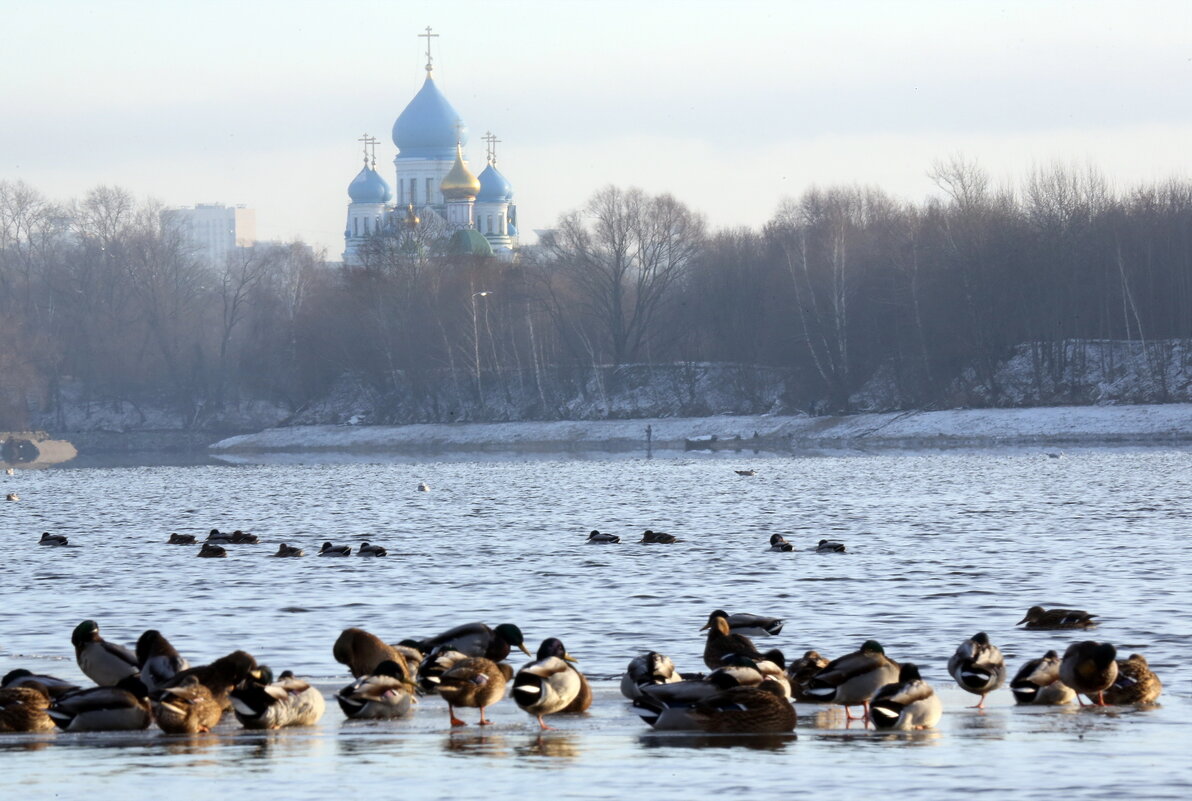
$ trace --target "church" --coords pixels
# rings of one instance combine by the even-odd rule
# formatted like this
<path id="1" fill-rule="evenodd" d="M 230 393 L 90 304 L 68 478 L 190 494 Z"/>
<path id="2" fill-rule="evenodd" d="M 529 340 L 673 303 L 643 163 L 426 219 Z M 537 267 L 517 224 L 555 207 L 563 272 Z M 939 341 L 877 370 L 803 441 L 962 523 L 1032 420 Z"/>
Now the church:
<path id="1" fill-rule="evenodd" d="M 345 264 L 359 263 L 359 253 L 374 236 L 409 241 L 414 227 L 442 231 L 447 251 L 512 261 L 518 248 L 517 216 L 510 184 L 497 168 L 496 146 L 499 141 L 492 133 L 486 134 L 486 166 L 477 177 L 470 169 L 463 152 L 468 140 L 464 122 L 434 81 L 430 42 L 434 35 L 429 27 L 419 36 L 427 39 L 426 77 L 421 88 L 396 119 L 391 138 L 398 151 L 394 159 L 395 174 L 393 187 L 376 171 L 376 139 L 364 136 L 364 166 L 348 186 L 349 199 L 344 256 Z"/>

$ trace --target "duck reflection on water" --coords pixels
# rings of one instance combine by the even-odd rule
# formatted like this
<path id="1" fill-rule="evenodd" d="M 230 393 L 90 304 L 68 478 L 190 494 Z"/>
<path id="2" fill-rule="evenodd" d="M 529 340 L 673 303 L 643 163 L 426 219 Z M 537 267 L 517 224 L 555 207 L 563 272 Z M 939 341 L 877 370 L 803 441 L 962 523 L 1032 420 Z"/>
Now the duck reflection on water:
<path id="1" fill-rule="evenodd" d="M 542 732 L 529 739 L 523 744 L 515 747 L 515 751 L 518 756 L 542 757 L 561 760 L 572 760 L 581 754 L 581 738 L 573 732 L 563 732 L 557 731 L 553 733 Z"/>
<path id="2" fill-rule="evenodd" d="M 646 749 L 672 748 L 717 749 L 736 748 L 769 751 L 781 751 L 794 744 L 798 738 L 795 733 L 739 734 L 717 734 L 651 731 L 639 736 L 638 743 Z"/>
<path id="3" fill-rule="evenodd" d="M 507 757 L 511 755 L 512 751 L 507 739 L 504 735 L 472 730 L 454 729 L 443 738 L 443 749 L 449 756 L 466 756 Z"/>

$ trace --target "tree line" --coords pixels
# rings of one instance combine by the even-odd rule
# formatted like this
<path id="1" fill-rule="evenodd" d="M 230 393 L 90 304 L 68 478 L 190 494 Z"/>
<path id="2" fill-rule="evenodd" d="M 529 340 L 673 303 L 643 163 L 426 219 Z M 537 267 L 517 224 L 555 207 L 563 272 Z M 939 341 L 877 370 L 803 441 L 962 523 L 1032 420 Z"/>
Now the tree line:
<path id="1" fill-rule="evenodd" d="M 997 402 L 996 370 L 1017 346 L 1029 345 L 1040 373 L 1062 374 L 1072 341 L 1128 340 L 1164 364 L 1175 341 L 1192 337 L 1192 183 L 1180 179 L 1118 191 L 1094 170 L 1055 166 L 1034 171 L 1018 186 L 996 186 L 977 165 L 956 157 L 932 168 L 940 197 L 913 204 L 866 186 L 815 188 L 784 202 L 761 227 L 711 230 L 702 216 L 677 198 L 610 186 L 561 219 L 514 263 L 450 254 L 433 231 L 417 229 L 400 239 L 377 238 L 362 250 L 360 264 L 336 265 L 300 243 L 240 249 L 221 265 L 206 264 L 186 239 L 162 220 L 161 206 L 103 186 L 70 203 L 55 203 L 21 182 L 0 182 L 0 428 L 20 427 L 31 398 L 51 406 L 65 398 L 165 405 L 196 427 L 230 404 L 265 398 L 297 411 L 325 396 L 347 376 L 378 398 L 419 402 L 419 418 L 443 420 L 558 416 L 557 387 L 595 376 L 613 393 L 620 368 L 712 362 L 787 374 L 786 408 L 823 412 L 849 412 L 856 393 L 879 377 L 892 407 L 923 408 L 971 404 L 958 377 L 965 372 L 991 390 L 982 402 Z"/>

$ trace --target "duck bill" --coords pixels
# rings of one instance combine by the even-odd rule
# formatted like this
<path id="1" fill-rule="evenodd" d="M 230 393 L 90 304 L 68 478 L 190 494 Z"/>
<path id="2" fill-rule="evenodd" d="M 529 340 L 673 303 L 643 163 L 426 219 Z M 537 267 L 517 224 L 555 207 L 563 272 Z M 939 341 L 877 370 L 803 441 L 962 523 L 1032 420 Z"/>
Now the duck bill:
<path id="1" fill-rule="evenodd" d="M 710 622 L 708 623 L 707 623 L 698 630 L 700 631 L 704 631 L 710 629 L 712 624 Z"/>
<path id="2" fill-rule="evenodd" d="M 523 643 L 519 643 L 518 646 L 519 649 L 528 656 L 533 656 Z"/>
<path id="3" fill-rule="evenodd" d="M 1020 620 L 1014 625 L 1020 625 L 1028 621 L 1029 619 L 1029 615 Z"/>
<path id="4" fill-rule="evenodd" d="M 570 655 L 565 653 L 561 658 L 565 661 L 569 663 L 578 663 L 579 660 L 575 658 Z"/>

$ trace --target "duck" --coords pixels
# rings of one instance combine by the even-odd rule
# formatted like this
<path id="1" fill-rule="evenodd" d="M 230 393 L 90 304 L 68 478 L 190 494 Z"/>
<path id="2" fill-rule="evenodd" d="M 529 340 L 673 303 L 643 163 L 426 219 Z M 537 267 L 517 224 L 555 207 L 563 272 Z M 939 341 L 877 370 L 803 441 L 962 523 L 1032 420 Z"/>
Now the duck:
<path id="1" fill-rule="evenodd" d="M 189 668 L 178 673 L 167 683 L 166 687 L 181 687 L 193 683 L 201 684 L 206 687 L 224 712 L 231 708 L 230 691 L 235 687 L 255 679 L 260 680 L 265 675 L 254 657 L 245 651 L 236 650 L 207 664 Z"/>
<path id="2" fill-rule="evenodd" d="M 1070 645 L 1066 650 L 1060 664 L 1060 679 L 1077 693 L 1077 700 L 1080 705 L 1084 706 L 1078 695 L 1083 694 L 1091 700 L 1096 696 L 1095 705 L 1105 706 L 1103 695 L 1105 690 L 1112 686 L 1118 675 L 1118 665 L 1116 661 L 1116 649 L 1112 644 L 1093 641 L 1082 641 Z"/>
<path id="3" fill-rule="evenodd" d="M 639 696 L 632 701 L 635 712 L 654 729 L 686 731 L 700 728 L 691 716 L 691 710 L 699 701 L 740 685 L 737 678 L 738 674 L 725 668 L 718 668 L 702 678 L 685 680 L 663 684 L 641 685 Z"/>
<path id="4" fill-rule="evenodd" d="M 731 632 L 749 637 L 776 636 L 781 633 L 784 623 L 782 618 L 772 617 L 746 613 L 729 614 L 722 610 L 715 610 L 711 615 L 719 615 L 727 618 Z"/>
<path id="5" fill-rule="evenodd" d="M 825 539 L 821 539 L 818 543 L 815 549 L 817 553 L 842 553 L 846 552 L 846 545 L 840 542 Z"/>
<path id="6" fill-rule="evenodd" d="M 167 544 L 178 545 L 192 545 L 196 544 L 196 539 L 195 535 L 187 534 L 171 533 L 167 542 Z"/>
<path id="7" fill-rule="evenodd" d="M 775 648 L 756 660 L 737 654 L 730 654 L 725 657 L 719 670 L 723 671 L 734 677 L 739 686 L 756 687 L 767 681 L 772 681 L 781 687 L 785 697 L 791 697 L 791 685 L 785 673 L 785 660 L 781 652 Z"/>
<path id="8" fill-rule="evenodd" d="M 48 546 L 59 547 L 68 545 L 68 538 L 63 535 L 51 534 L 47 532 L 43 532 L 38 544 L 44 546 Z"/>
<path id="9" fill-rule="evenodd" d="M 301 547 L 289 545 L 285 543 L 280 543 L 277 553 L 273 554 L 274 557 L 293 558 L 301 557 L 305 556 L 305 552 Z"/>
<path id="10" fill-rule="evenodd" d="M 643 687 L 664 684 L 676 683 L 683 680 L 670 658 L 653 650 L 632 659 L 621 679 L 620 688 L 622 695 L 631 700 L 640 697 Z"/>
<path id="11" fill-rule="evenodd" d="M 15 502 L 21 500 L 17 493 L 13 492 L 9 492 L 6 496 L 6 501 Z"/>
<path id="12" fill-rule="evenodd" d="M 264 682 L 248 681 L 229 692 L 235 717 L 245 729 L 277 729 L 294 726 L 312 726 L 320 720 L 325 710 L 325 701 L 321 692 L 307 682 L 295 677 L 291 671 L 284 671 L 276 682 L 268 682 L 268 673 L 263 673 Z"/>
<path id="13" fill-rule="evenodd" d="M 482 657 L 467 657 L 456 662 L 439 677 L 438 694 L 447 702 L 451 727 L 468 725 L 456 716 L 454 711 L 457 707 L 480 708 L 480 726 L 492 723 L 485 718 L 485 709 L 500 700 L 504 695 L 507 677 L 493 660 Z"/>
<path id="14" fill-rule="evenodd" d="M 416 679 L 419 691 L 425 694 L 437 694 L 442 675 L 457 663 L 469 658 L 467 654 L 457 650 L 449 644 L 445 644 L 431 649 L 419 664 L 416 674 Z M 511 672 L 507 678 L 512 678 Z"/>
<path id="15" fill-rule="evenodd" d="M 942 715 L 942 703 L 929 683 L 923 680 L 918 667 L 912 663 L 905 663 L 900 667 L 897 681 L 883 686 L 877 690 L 870 704 L 871 718 L 876 729 L 916 730 L 935 728 Z"/>
<path id="16" fill-rule="evenodd" d="M 320 549 L 318 555 L 322 557 L 346 557 L 351 555 L 352 547 L 347 545 L 334 545 L 330 542 L 324 542 Z"/>
<path id="17" fill-rule="evenodd" d="M 61 730 L 74 732 L 85 731 L 130 731 L 146 729 L 150 725 L 151 715 L 147 688 L 134 674 L 123 678 L 113 686 L 102 686 L 86 689 L 56 698 L 47 708 L 46 713 Z"/>
<path id="18" fill-rule="evenodd" d="M 796 660 L 787 667 L 787 675 L 791 688 L 791 696 L 795 702 L 816 700 L 805 695 L 807 686 L 812 678 L 830 662 L 815 650 L 809 650 L 804 652 L 803 656 Z"/>
<path id="19" fill-rule="evenodd" d="M 227 558 L 227 551 L 222 546 L 216 545 L 205 541 L 196 555 L 201 558 Z"/>
<path id="20" fill-rule="evenodd" d="M 988 694 L 1002 685 L 1005 679 L 1005 665 L 1004 658 L 1000 650 L 990 643 L 988 636 L 985 632 L 980 632 L 961 643 L 948 662 L 948 671 L 963 690 L 980 696 L 980 701 L 974 708 L 983 709 L 984 701 Z"/>
<path id="21" fill-rule="evenodd" d="M 195 680 L 191 680 L 181 685 L 164 688 L 152 696 L 151 704 L 154 720 L 163 731 L 169 734 L 191 734 L 208 732 L 220 722 L 224 711 L 222 705 L 209 688 Z"/>
<path id="22" fill-rule="evenodd" d="M 21 685 L 0 689 L 0 733 L 9 732 L 42 732 L 55 730 L 55 722 L 46 714 L 51 701 L 49 690 L 37 681 L 31 681 Z"/>
<path id="23" fill-rule="evenodd" d="M 382 557 L 387 556 L 387 551 L 384 547 L 370 543 L 366 541 L 361 544 L 357 550 L 358 556 L 365 557 Z"/>
<path id="24" fill-rule="evenodd" d="M 404 639 L 398 643 L 389 645 L 405 659 L 407 666 L 420 664 L 425 655 L 419 647 L 419 641 L 411 639 Z"/>
<path id="25" fill-rule="evenodd" d="M 218 528 L 214 528 L 209 531 L 206 541 L 216 543 L 231 543 L 233 538 L 231 532 L 221 532 Z"/>
<path id="26" fill-rule="evenodd" d="M 420 482 L 417 487 L 418 492 L 430 492 L 430 486 L 425 482 Z"/>
<path id="27" fill-rule="evenodd" d="M 726 656 L 736 654 L 749 659 L 760 660 L 762 656 L 748 636 L 731 632 L 728 616 L 721 610 L 715 610 L 709 617 L 708 622 L 699 630 L 708 632 L 703 658 L 708 668 L 714 670 L 721 667 Z"/>
<path id="28" fill-rule="evenodd" d="M 72 682 L 51 675 L 35 674 L 27 669 L 20 668 L 9 671 L 0 681 L 0 688 L 10 689 L 33 684 L 38 685 L 47 692 L 51 699 L 79 690 L 80 686 Z"/>
<path id="29" fill-rule="evenodd" d="M 103 640 L 100 635 L 98 622 L 91 620 L 85 620 L 76 626 L 72 634 L 71 641 L 75 648 L 76 662 L 84 674 L 98 685 L 106 687 L 114 686 L 123 679 L 136 675 L 139 671 L 139 666 L 135 655 L 123 646 Z"/>
<path id="30" fill-rule="evenodd" d="M 779 685 L 775 682 L 767 680 L 757 687 L 734 687 L 709 696 L 697 702 L 690 711 L 690 717 L 699 730 L 709 733 L 725 734 L 750 733 L 783 733 L 793 731 L 796 724 L 796 712 Z"/>
<path id="31" fill-rule="evenodd" d="M 166 686 L 180 672 L 188 669 L 190 665 L 159 631 L 151 629 L 144 632 L 137 640 L 135 654 L 141 678 L 151 695 L 157 690 Z"/>
<path id="32" fill-rule="evenodd" d="M 782 534 L 773 534 L 770 538 L 770 546 L 769 551 L 774 552 L 790 552 L 794 551 L 794 547 L 792 543 L 787 542 Z"/>
<path id="33" fill-rule="evenodd" d="M 1162 684 L 1157 675 L 1150 669 L 1146 657 L 1140 654 L 1134 653 L 1127 660 L 1117 660 L 1118 673 L 1112 684 L 1104 692 L 1104 699 L 1108 704 L 1119 705 L 1142 705 L 1153 704 L 1162 692 Z"/>
<path id="34" fill-rule="evenodd" d="M 408 677 L 404 666 L 393 660 L 387 659 L 379 663 L 372 673 L 362 676 L 336 693 L 336 699 L 346 717 L 350 719 L 390 719 L 406 717 L 417 702 L 412 691 L 417 687 Z"/>
<path id="35" fill-rule="evenodd" d="M 380 637 L 360 628 L 352 627 L 343 630 L 334 643 L 332 654 L 336 661 L 347 666 L 355 679 L 375 674 L 378 667 L 382 662 L 391 661 L 399 665 L 403 678 L 410 675 L 408 664 L 403 656 L 397 649 L 383 641 Z"/>
<path id="36" fill-rule="evenodd" d="M 1025 630 L 1036 630 L 1086 629 L 1097 626 L 1097 621 L 1092 619 L 1098 616 L 1082 610 L 1070 609 L 1045 609 L 1039 606 L 1034 606 L 1027 610 L 1025 617 L 1015 625 L 1025 624 Z"/>
<path id="37" fill-rule="evenodd" d="M 509 623 L 504 623 L 492 628 L 481 622 L 474 622 L 455 627 L 419 643 L 419 650 L 425 653 L 429 653 L 439 646 L 448 645 L 468 656 L 484 657 L 496 662 L 504 661 L 508 656 L 512 647 L 516 647 L 528 656 L 532 656 L 524 643 L 524 635 L 516 625 Z"/>
<path id="38" fill-rule="evenodd" d="M 845 706 L 846 719 L 853 720 L 848 707 L 859 705 L 864 707 L 863 719 L 868 719 L 868 701 L 881 686 L 897 681 L 901 665 L 886 656 L 883 647 L 875 640 L 866 640 L 859 650 L 831 661 L 810 680 L 804 694 L 813 700 Z"/>
<path id="39" fill-rule="evenodd" d="M 1027 661 L 1018 671 L 1010 683 L 1010 688 L 1017 705 L 1066 705 L 1076 699 L 1076 693 L 1059 679 L 1061 660 L 1055 650 L 1049 650 L 1042 657 Z"/>
<path id="40" fill-rule="evenodd" d="M 12 467 L 7 467 L 5 471 L 6 476 L 11 476 L 15 475 L 15 469 Z"/>
<path id="41" fill-rule="evenodd" d="M 660 532 L 655 532 L 651 530 L 644 530 L 642 539 L 638 543 L 671 544 L 682 541 L 675 536 L 668 533 Z"/>
<path id="42" fill-rule="evenodd" d="M 733 471 L 740 476 L 750 477 L 756 475 L 756 470 L 752 469 L 747 469 L 745 470 L 737 470 Z"/>
<path id="43" fill-rule="evenodd" d="M 260 541 L 257 535 L 239 530 L 234 530 L 231 535 L 230 540 L 231 544 L 259 544 Z"/>
<path id="44" fill-rule="evenodd" d="M 588 536 L 587 540 L 587 544 L 619 544 L 621 540 L 619 536 L 603 533 L 597 530 L 592 530 Z"/>
<path id="45" fill-rule="evenodd" d="M 586 713 L 592 702 L 592 692 L 586 677 L 573 665 L 577 660 L 568 654 L 562 642 L 554 637 L 543 640 L 534 660 L 523 667 L 514 675 L 512 695 L 519 708 L 536 717 L 541 730 L 552 729 L 542 718 L 546 715 L 560 713 Z"/>

